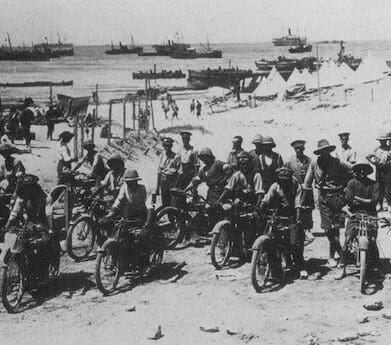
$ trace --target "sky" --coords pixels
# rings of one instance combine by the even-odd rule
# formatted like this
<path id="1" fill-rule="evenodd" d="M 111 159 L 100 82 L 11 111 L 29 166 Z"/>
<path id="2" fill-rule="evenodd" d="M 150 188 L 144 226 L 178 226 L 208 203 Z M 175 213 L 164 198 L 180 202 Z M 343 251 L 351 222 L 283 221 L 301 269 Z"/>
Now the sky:
<path id="1" fill-rule="evenodd" d="M 211 43 L 243 42 L 256 42 L 269 41 L 275 36 L 279 36 L 290 27 L 294 33 L 306 34 L 310 41 L 339 39 L 348 40 L 391 40 L 391 0 L 0 0 L 0 38 L 3 44 L 8 31 L 14 45 L 42 41 L 45 36 L 55 42 L 57 32 L 68 41 L 80 45 L 94 45 L 109 44 L 111 40 L 128 43 L 132 33 L 136 43 L 152 44 L 162 42 L 176 33 L 187 42 L 194 43 L 205 42 L 207 35 Z"/>

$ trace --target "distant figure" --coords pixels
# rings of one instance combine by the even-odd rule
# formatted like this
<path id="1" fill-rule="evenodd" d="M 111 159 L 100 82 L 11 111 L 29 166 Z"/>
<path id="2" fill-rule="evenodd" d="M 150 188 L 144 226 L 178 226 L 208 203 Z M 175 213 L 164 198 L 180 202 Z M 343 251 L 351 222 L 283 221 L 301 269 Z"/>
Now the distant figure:
<path id="1" fill-rule="evenodd" d="M 19 126 L 19 122 L 17 114 L 17 109 L 15 105 L 13 105 L 10 110 L 10 114 L 7 122 L 5 127 L 5 131 L 8 135 L 8 136 L 13 144 L 16 137 L 16 132 Z"/>
<path id="2" fill-rule="evenodd" d="M 162 108 L 164 112 L 165 118 L 167 121 L 168 119 L 167 113 L 169 112 L 169 108 L 168 103 L 166 103 L 163 99 L 162 102 Z"/>
<path id="3" fill-rule="evenodd" d="M 196 107 L 196 114 L 197 118 L 201 116 L 201 110 L 202 106 L 200 102 L 198 101 L 200 100 L 197 100 Z"/>
<path id="4" fill-rule="evenodd" d="M 51 105 L 46 113 L 47 134 L 47 139 L 53 140 L 53 133 L 54 131 L 56 114 L 52 105 Z"/>
<path id="5" fill-rule="evenodd" d="M 195 101 L 193 98 L 192 101 L 190 104 L 190 114 L 193 115 L 195 111 Z"/>
<path id="6" fill-rule="evenodd" d="M 177 105 L 175 100 L 173 100 L 171 104 L 173 112 L 172 116 L 173 120 L 174 118 L 178 119 L 178 115 L 179 107 Z"/>
<path id="7" fill-rule="evenodd" d="M 30 133 L 31 124 L 34 118 L 34 116 L 33 112 L 29 109 L 28 110 L 28 105 L 25 101 L 22 112 L 20 116 L 20 125 L 21 125 L 26 144 L 26 148 L 31 146 L 31 131 Z"/>

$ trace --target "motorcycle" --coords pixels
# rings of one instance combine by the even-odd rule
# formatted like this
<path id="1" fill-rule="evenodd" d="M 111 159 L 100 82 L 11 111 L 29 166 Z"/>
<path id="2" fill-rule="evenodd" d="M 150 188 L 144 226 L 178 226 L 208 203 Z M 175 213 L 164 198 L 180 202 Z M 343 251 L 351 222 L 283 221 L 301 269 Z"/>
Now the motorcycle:
<path id="1" fill-rule="evenodd" d="M 356 225 L 358 229 L 357 235 L 350 239 L 349 238 L 347 246 L 349 256 L 360 270 L 360 291 L 362 294 L 366 294 L 367 276 L 367 268 L 374 254 L 370 249 L 375 247 L 376 243 L 378 226 L 378 222 L 388 222 L 384 218 L 380 219 L 364 213 L 351 213 L 347 208 L 343 208 L 345 213 Z"/>
<path id="2" fill-rule="evenodd" d="M 95 271 L 96 283 L 99 290 L 105 295 L 112 293 L 117 287 L 120 278 L 126 271 L 134 276 L 138 276 L 142 278 L 155 272 L 159 267 L 163 259 L 164 247 L 164 239 L 160 228 L 155 224 L 148 236 L 145 235 L 146 230 L 140 220 L 125 220 L 120 218 L 114 221 L 114 233 L 113 237 L 107 239 L 98 250 L 98 254 L 96 260 Z"/>
<path id="3" fill-rule="evenodd" d="M 173 249 L 178 244 L 182 242 L 184 238 L 189 238 L 192 232 L 195 232 L 201 239 L 208 240 L 210 236 L 209 234 L 214 224 L 214 218 L 210 216 L 211 212 L 216 212 L 208 204 L 205 199 L 197 193 L 190 191 L 184 191 L 177 189 L 171 189 L 172 202 L 171 206 L 158 209 L 157 218 L 159 223 L 162 227 L 167 249 Z"/>
<path id="4" fill-rule="evenodd" d="M 264 233 L 255 240 L 252 247 L 251 274 L 252 285 L 257 292 L 262 292 L 272 276 L 279 281 L 283 281 L 285 277 L 285 273 L 290 257 L 290 228 L 294 223 L 294 217 L 282 217 L 277 215 L 278 210 L 274 210 L 271 215 L 267 216 L 267 220 Z"/>
<path id="5" fill-rule="evenodd" d="M 105 240 L 109 237 L 110 232 L 100 224 L 100 219 L 104 218 L 107 212 L 108 207 L 107 202 L 100 197 L 95 197 L 87 203 L 86 207 L 87 213 L 82 214 L 72 221 L 67 232 L 66 243 L 67 253 L 74 261 L 78 262 L 84 260 L 89 256 L 95 245 L 101 246 Z"/>
<path id="6" fill-rule="evenodd" d="M 1 268 L 0 285 L 1 301 L 6 310 L 10 313 L 16 312 L 20 306 L 25 292 L 28 291 L 32 295 L 43 288 L 47 287 L 50 278 L 54 278 L 59 275 L 60 254 L 56 247 L 56 243 L 55 234 L 50 230 L 48 234 L 48 239 L 43 233 L 42 229 L 28 222 L 22 227 L 14 227 L 5 230 L 4 236 L 6 249 L 3 258 L 3 263 Z"/>
<path id="7" fill-rule="evenodd" d="M 241 202 L 238 198 L 234 201 L 230 201 L 222 204 L 221 207 L 225 215 L 224 219 L 216 223 L 216 224 L 211 232 L 212 236 L 211 247 L 211 259 L 212 263 L 216 269 L 221 269 L 226 266 L 231 256 L 236 256 L 242 259 L 247 259 L 251 246 L 256 236 L 256 232 L 259 227 L 258 216 L 254 209 L 254 206 L 250 203 Z"/>

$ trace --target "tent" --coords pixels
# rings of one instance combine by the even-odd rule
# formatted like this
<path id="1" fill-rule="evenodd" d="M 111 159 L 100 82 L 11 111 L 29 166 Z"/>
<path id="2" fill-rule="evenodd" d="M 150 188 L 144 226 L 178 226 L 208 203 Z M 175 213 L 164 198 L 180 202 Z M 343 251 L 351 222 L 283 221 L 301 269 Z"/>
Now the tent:
<path id="1" fill-rule="evenodd" d="M 354 85 L 362 83 L 376 81 L 382 79 L 384 76 L 384 72 L 390 71 L 385 62 L 380 59 L 376 58 L 373 54 L 369 54 L 365 56 L 359 66 L 355 72 L 351 77 L 347 79 L 346 83 L 349 85 Z"/>
<path id="2" fill-rule="evenodd" d="M 331 61 L 331 62 L 326 63 L 320 67 L 319 72 L 319 83 L 321 88 L 324 87 L 330 87 L 334 86 L 341 85 L 344 83 L 344 79 L 343 79 L 338 66 L 337 66 L 335 62 Z"/>
<path id="3" fill-rule="evenodd" d="M 299 84 L 304 84 L 304 81 L 300 72 L 297 68 L 294 68 L 294 69 L 289 78 L 287 82 L 287 83 L 289 87 L 292 86 Z"/>
<path id="4" fill-rule="evenodd" d="M 286 82 L 285 81 L 275 67 L 274 65 L 273 67 L 267 78 L 263 78 L 261 82 L 258 86 L 254 92 L 256 96 L 261 97 L 273 96 L 279 93 L 285 93 L 287 86 Z"/>
<path id="5" fill-rule="evenodd" d="M 317 77 L 316 73 L 312 74 L 311 74 L 307 68 L 302 71 L 301 76 L 302 80 L 305 85 L 307 90 L 313 89 L 317 89 L 318 86 L 317 81 Z"/>
<path id="6" fill-rule="evenodd" d="M 339 70 L 340 74 L 344 80 L 345 81 L 351 78 L 352 76 L 355 72 L 344 62 L 339 66 Z"/>

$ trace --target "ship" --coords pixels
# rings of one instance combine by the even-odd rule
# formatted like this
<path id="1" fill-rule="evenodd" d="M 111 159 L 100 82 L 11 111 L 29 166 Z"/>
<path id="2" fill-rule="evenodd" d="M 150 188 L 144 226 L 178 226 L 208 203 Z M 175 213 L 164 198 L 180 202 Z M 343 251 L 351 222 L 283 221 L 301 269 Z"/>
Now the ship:
<path id="1" fill-rule="evenodd" d="M 180 59 L 186 59 L 207 58 L 222 58 L 222 51 L 218 49 L 213 49 L 211 48 L 208 40 L 206 45 L 201 44 L 202 49 L 201 52 L 197 52 L 195 48 L 188 48 L 184 50 L 179 50 L 175 52 L 176 53 L 170 55 L 170 57 Z"/>
<path id="2" fill-rule="evenodd" d="M 224 69 L 220 68 L 216 69 L 212 69 L 208 68 L 208 69 L 198 71 L 192 70 L 188 70 L 188 79 L 187 81 L 190 88 L 199 90 L 206 89 L 210 87 L 217 86 L 228 88 L 234 87 L 240 85 L 240 82 L 245 79 L 253 76 L 253 72 L 251 70 L 247 70 L 234 68 Z"/>
<path id="3" fill-rule="evenodd" d="M 46 36 L 45 38 L 46 42 L 40 44 L 34 45 L 34 49 L 37 50 L 44 52 L 46 51 L 55 57 L 68 56 L 74 56 L 74 45 L 71 43 L 64 43 L 62 42 L 59 34 L 57 32 L 58 42 L 56 43 L 48 43 L 47 38 Z"/>
<path id="4" fill-rule="evenodd" d="M 300 46 L 294 47 L 289 48 L 289 53 L 298 53 L 311 52 L 312 50 L 312 45 L 302 44 L 298 45 Z"/>
<path id="5" fill-rule="evenodd" d="M 157 55 L 162 56 L 170 56 L 174 54 L 179 51 L 185 51 L 191 47 L 190 44 L 184 43 L 174 42 L 170 40 L 168 40 L 168 44 L 159 44 L 151 46 L 156 50 Z"/>
<path id="6" fill-rule="evenodd" d="M 273 45 L 276 46 L 298 46 L 301 44 L 306 44 L 306 39 L 305 37 L 301 37 L 294 35 L 292 35 L 291 30 L 292 29 L 288 29 L 288 35 L 277 38 L 273 38 L 272 41 Z"/>
<path id="7" fill-rule="evenodd" d="M 134 72 L 132 73 L 133 79 L 177 79 L 184 78 L 187 76 L 180 70 L 173 71 L 169 70 L 163 70 L 159 72 L 157 72 L 156 67 L 156 65 L 154 65 L 154 69 L 146 72 L 141 71 L 139 72 Z"/>
<path id="8" fill-rule="evenodd" d="M 0 61 L 48 61 L 52 55 L 47 52 L 43 52 L 33 48 L 29 49 L 24 46 L 22 47 L 13 47 L 11 41 L 9 34 L 7 32 L 7 37 L 6 41 L 8 42 L 8 47 L 3 45 L 1 46 L 0 51 Z"/>
<path id="9" fill-rule="evenodd" d="M 105 51 L 106 54 L 111 55 L 131 54 L 142 54 L 143 52 L 143 47 L 141 46 L 136 46 L 134 42 L 133 36 L 131 34 L 131 46 L 129 47 L 125 45 L 122 44 L 122 42 L 119 42 L 119 48 L 115 48 L 115 47 L 112 41 L 111 44 L 111 49 L 107 51 Z"/>

